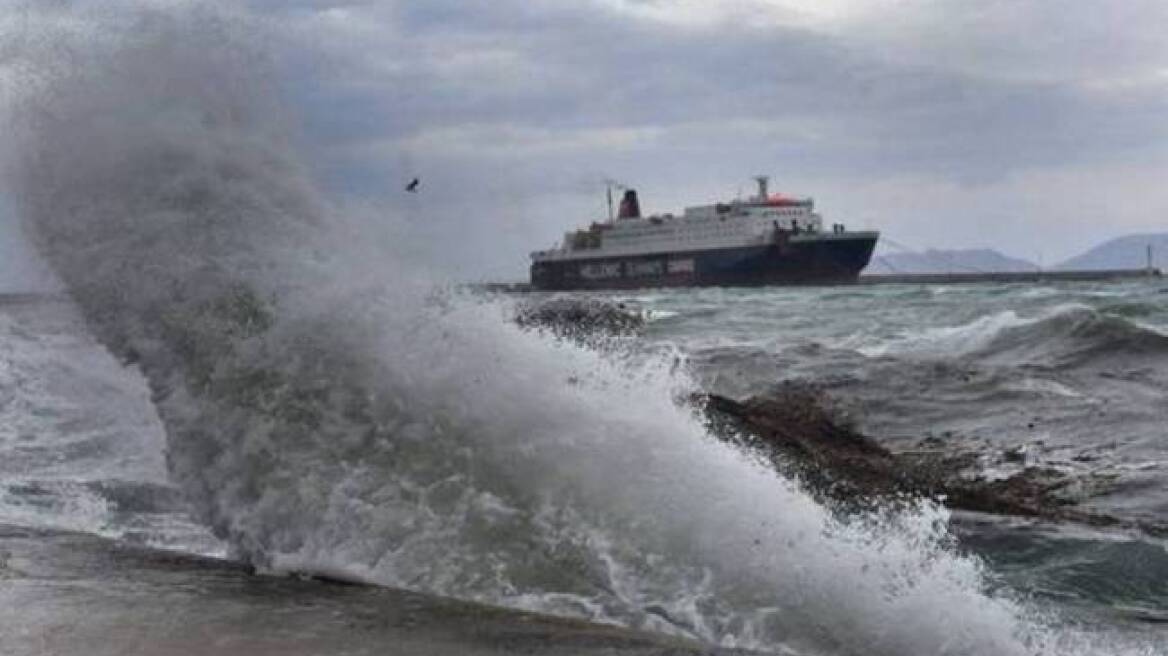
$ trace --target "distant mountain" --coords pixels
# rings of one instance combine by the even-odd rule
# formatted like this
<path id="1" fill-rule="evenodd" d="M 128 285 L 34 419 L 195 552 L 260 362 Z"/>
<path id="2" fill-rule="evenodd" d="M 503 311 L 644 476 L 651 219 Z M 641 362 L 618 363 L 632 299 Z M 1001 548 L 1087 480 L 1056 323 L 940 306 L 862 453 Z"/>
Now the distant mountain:
<path id="1" fill-rule="evenodd" d="M 996 272 L 1010 272 L 1035 271 L 1040 267 L 1029 261 L 1009 257 L 997 251 L 989 249 L 945 250 L 932 249 L 922 252 L 893 253 L 874 256 L 864 274 Z"/>
<path id="2" fill-rule="evenodd" d="M 1097 246 L 1056 266 L 1057 269 L 1123 269 L 1144 268 L 1147 264 L 1147 246 L 1151 244 L 1153 251 L 1153 265 L 1164 270 L 1168 269 L 1168 233 L 1151 233 L 1130 235 L 1112 239 Z"/>

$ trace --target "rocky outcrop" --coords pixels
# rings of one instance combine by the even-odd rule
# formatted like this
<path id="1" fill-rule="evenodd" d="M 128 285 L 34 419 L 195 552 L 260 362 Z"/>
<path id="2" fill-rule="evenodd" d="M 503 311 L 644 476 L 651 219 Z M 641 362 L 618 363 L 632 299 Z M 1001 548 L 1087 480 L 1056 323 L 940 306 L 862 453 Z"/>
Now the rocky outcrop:
<path id="1" fill-rule="evenodd" d="M 1107 486 L 1105 480 L 1086 481 L 1051 467 L 1021 466 L 1015 474 L 1001 478 L 992 478 L 980 469 L 981 452 L 933 438 L 921 440 L 895 452 L 857 431 L 833 408 L 830 398 L 813 387 L 788 383 L 766 394 L 739 401 L 712 394 L 696 396 L 693 401 L 702 409 L 714 434 L 763 456 L 783 473 L 799 478 L 810 492 L 844 509 L 860 509 L 921 497 L 935 499 L 953 509 L 1083 523 L 1103 527 L 1134 528 L 1156 536 L 1168 536 L 1168 526 L 1128 520 L 1079 508 L 1080 499 L 1067 492 L 1071 489 L 1103 491 Z"/>

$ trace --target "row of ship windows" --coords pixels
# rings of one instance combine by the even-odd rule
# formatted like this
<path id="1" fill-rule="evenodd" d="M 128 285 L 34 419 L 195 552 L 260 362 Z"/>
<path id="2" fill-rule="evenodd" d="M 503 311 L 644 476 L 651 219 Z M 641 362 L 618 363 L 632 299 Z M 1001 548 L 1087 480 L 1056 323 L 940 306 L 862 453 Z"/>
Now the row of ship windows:
<path id="1" fill-rule="evenodd" d="M 694 234 L 671 238 L 666 240 L 661 240 L 661 243 L 672 243 L 699 242 L 739 236 L 731 233 L 722 233 L 716 232 L 712 233 Z M 614 246 L 625 246 L 637 244 L 644 240 L 628 240 L 615 244 L 610 244 Z"/>
<path id="2" fill-rule="evenodd" d="M 668 231 L 659 230 L 657 231 L 629 231 L 610 235 L 609 239 L 633 240 L 645 237 L 661 238 L 662 237 L 676 237 L 676 231 L 672 230 Z M 709 235 L 714 234 L 730 234 L 741 232 L 741 226 L 735 226 L 732 228 L 722 227 L 693 231 L 685 231 L 685 234 Z"/>
<path id="3" fill-rule="evenodd" d="M 702 240 L 712 238 L 736 236 L 738 233 L 727 231 L 706 231 L 704 232 L 687 234 L 682 236 L 673 235 L 662 239 L 655 239 L 650 241 L 689 241 Z M 641 238 L 630 239 L 618 240 L 620 244 L 640 243 L 648 240 Z"/>
<path id="4" fill-rule="evenodd" d="M 648 229 L 646 230 L 627 230 L 614 233 L 609 237 L 635 237 L 645 235 L 660 235 L 674 233 L 675 229 Z M 779 216 L 792 217 L 804 216 L 805 212 L 798 210 L 768 210 L 754 216 L 760 216 L 770 218 Z M 698 223 L 706 223 L 711 220 L 707 218 L 699 219 L 685 219 L 684 222 L 691 225 Z M 742 224 L 736 224 L 732 227 L 739 228 Z M 725 227 L 719 227 L 721 231 Z"/>

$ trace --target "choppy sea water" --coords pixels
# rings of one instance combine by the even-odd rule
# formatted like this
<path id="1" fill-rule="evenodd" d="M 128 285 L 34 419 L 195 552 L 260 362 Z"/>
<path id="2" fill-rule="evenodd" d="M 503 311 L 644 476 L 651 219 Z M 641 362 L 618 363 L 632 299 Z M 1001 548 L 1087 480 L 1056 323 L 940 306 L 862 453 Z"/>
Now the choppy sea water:
<path id="1" fill-rule="evenodd" d="M 1154 279 L 1119 283 L 1101 283 L 932 286 L 904 285 L 802 289 L 726 289 L 667 291 L 618 297 L 648 309 L 651 319 L 647 342 L 672 345 L 684 351 L 703 389 L 737 397 L 763 393 L 785 380 L 824 388 L 862 430 L 894 448 L 907 439 L 935 438 L 982 452 L 987 475 L 1006 474 L 1026 466 L 1055 468 L 1098 484 L 1077 494 L 1083 507 L 1133 521 L 1162 522 L 1168 517 L 1168 283 Z M 1041 598 L 1152 622 L 1168 622 L 1168 558 L 1163 540 L 1138 532 L 1108 532 L 1080 527 L 965 515 L 954 525 L 964 547 L 990 562 L 996 579 Z M 1021 453 L 1022 461 L 1002 456 Z"/>
<path id="2" fill-rule="evenodd" d="M 184 550 L 206 555 L 223 556 L 223 545 L 190 518 L 189 507 L 169 480 L 165 460 L 165 437 L 144 381 L 135 370 L 124 367 L 94 340 L 70 302 L 62 297 L 0 295 L 0 465 L 0 524 L 90 532 L 132 543 Z"/>
<path id="3" fill-rule="evenodd" d="M 1024 446 L 1029 464 L 1104 473 L 1112 484 L 1084 502 L 1129 517 L 1164 520 L 1168 498 L 1168 380 L 1168 288 L 1156 281 L 1116 284 L 930 287 L 926 286 L 673 290 L 607 296 L 643 310 L 650 318 L 647 334 L 618 345 L 616 360 L 658 359 L 664 351 L 673 367 L 680 361 L 693 387 L 742 398 L 789 379 L 823 386 L 867 433 L 893 444 L 907 436 L 931 436 L 974 444 L 995 462 L 999 451 Z M 93 337 L 68 300 L 16 298 L 0 305 L 3 363 L 3 488 L 0 492 L 0 524 L 81 530 L 132 543 L 222 557 L 233 550 L 193 517 L 191 504 L 170 480 L 166 462 L 167 439 L 141 372 L 116 360 Z M 1144 534 L 960 513 L 949 522 L 958 554 L 980 564 L 978 585 L 989 594 L 1006 595 L 1046 625 L 1099 639 L 1077 638 L 1097 650 L 1153 650 L 1168 636 L 1168 553 L 1162 540 Z M 595 575 L 600 589 L 614 584 L 614 571 L 584 568 L 563 579 L 547 578 L 516 599 L 467 588 L 468 597 L 686 634 L 690 627 L 669 604 L 668 592 L 633 615 L 588 605 L 586 589 L 575 577 Z M 340 558 L 318 566 L 323 572 L 349 571 L 368 580 L 409 586 L 409 580 L 382 578 L 362 560 Z M 459 593 L 445 582 L 418 580 L 417 588 Z M 509 499 L 496 499 L 487 514 L 512 512 Z M 780 498 L 757 503 L 777 514 L 788 511 Z M 503 322 L 509 299 L 486 303 Z M 765 648 L 768 639 L 738 637 L 732 642 Z M 422 516 L 439 511 L 432 501 L 414 505 Z M 639 404 L 635 383 L 624 390 L 627 404 Z M 786 581 L 789 586 L 816 586 L 813 577 Z M 362 538 L 385 541 L 388 525 Z M 397 477 L 408 462 L 385 469 L 383 476 Z M 400 504 L 386 504 L 385 513 L 409 512 Z M 602 448 L 620 450 L 620 434 Z M 483 576 L 476 563 L 464 575 Z M 521 523 L 501 530 L 532 530 Z M 551 563 L 532 562 L 533 571 Z"/>

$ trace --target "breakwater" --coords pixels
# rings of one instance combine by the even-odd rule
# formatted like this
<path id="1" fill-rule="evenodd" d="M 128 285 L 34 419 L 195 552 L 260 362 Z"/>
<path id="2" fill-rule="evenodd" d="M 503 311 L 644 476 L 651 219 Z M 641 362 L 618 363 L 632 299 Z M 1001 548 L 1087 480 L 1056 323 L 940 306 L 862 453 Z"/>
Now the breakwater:
<path id="1" fill-rule="evenodd" d="M 1068 281 L 1112 281 L 1162 277 L 1162 272 L 1159 268 L 1141 269 L 1064 270 L 1046 271 L 998 272 L 917 273 L 875 274 L 862 274 L 857 281 L 861 284 L 910 284 L 914 283 L 937 284 L 1004 283 L 1022 283 L 1029 282 L 1038 283 Z"/>
<path id="2" fill-rule="evenodd" d="M 1162 278 L 1163 272 L 1158 268 L 1131 269 L 1067 270 L 1006 272 L 909 273 L 883 274 L 862 274 L 855 283 L 819 283 L 815 285 L 862 284 L 866 285 L 885 284 L 965 284 L 988 283 L 1038 283 L 1061 282 L 1117 281 L 1147 278 Z M 501 293 L 521 293 L 534 291 L 530 284 L 525 282 L 488 282 L 468 285 L 473 290 Z"/>

